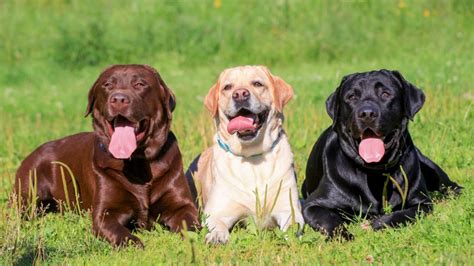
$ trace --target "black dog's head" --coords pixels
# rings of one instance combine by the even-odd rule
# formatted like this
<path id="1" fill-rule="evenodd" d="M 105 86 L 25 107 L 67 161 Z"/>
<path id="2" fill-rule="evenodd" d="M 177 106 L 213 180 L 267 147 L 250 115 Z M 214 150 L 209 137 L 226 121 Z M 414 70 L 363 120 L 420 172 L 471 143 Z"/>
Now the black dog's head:
<path id="1" fill-rule="evenodd" d="M 423 105 L 425 97 L 422 91 L 404 79 L 398 71 L 381 70 L 362 73 L 357 73 L 346 76 L 334 93 L 329 96 L 326 103 L 327 110 L 333 121 L 333 127 L 341 139 L 341 144 L 344 150 L 363 164 L 372 163 L 391 162 L 400 146 L 400 139 L 405 131 L 408 120 L 413 118 Z"/>

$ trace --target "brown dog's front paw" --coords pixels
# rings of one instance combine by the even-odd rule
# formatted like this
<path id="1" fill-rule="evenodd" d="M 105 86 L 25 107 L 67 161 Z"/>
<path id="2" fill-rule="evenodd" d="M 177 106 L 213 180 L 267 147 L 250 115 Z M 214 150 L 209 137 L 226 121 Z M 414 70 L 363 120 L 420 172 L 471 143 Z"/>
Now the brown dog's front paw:
<path id="1" fill-rule="evenodd" d="M 198 220 L 196 215 L 192 214 L 186 214 L 182 215 L 176 215 L 169 219 L 167 223 L 166 224 L 170 229 L 171 231 L 178 232 L 185 228 L 190 231 L 196 231 L 201 229 L 201 226 Z"/>
<path id="2" fill-rule="evenodd" d="M 118 249 L 129 246 L 135 246 L 141 249 L 144 249 L 144 245 L 141 240 L 137 237 L 131 234 L 124 237 L 119 238 L 113 243 L 114 247 L 118 248 Z"/>

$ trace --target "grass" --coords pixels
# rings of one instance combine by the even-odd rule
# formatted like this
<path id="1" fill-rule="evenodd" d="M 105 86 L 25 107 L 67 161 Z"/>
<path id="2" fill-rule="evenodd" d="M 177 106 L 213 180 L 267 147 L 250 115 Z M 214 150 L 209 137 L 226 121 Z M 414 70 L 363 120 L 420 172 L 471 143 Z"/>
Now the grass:
<path id="1" fill-rule="evenodd" d="M 470 264 L 474 259 L 473 239 L 474 187 L 473 117 L 474 87 L 472 50 L 474 46 L 474 6 L 471 1 L 364 1 L 349 2 L 321 1 L 225 1 L 217 9 L 214 2 L 171 1 L 165 2 L 142 1 L 137 4 L 126 1 L 7 1 L 0 2 L 0 93 L 2 100 L 0 107 L 0 264 L 30 264 L 34 262 L 52 264 L 243 264 L 362 264 L 366 263 L 403 264 Z M 41 143 L 77 132 L 91 130 L 91 120 L 84 118 L 87 91 L 102 69 L 109 63 L 149 63 L 157 68 L 177 96 L 177 107 L 174 114 L 173 129 L 178 138 L 185 166 L 210 143 L 213 130 L 209 116 L 203 106 L 203 97 L 223 68 L 241 64 L 264 64 L 294 87 L 297 97 L 285 108 L 286 118 L 285 125 L 295 156 L 299 186 L 303 180 L 307 157 L 318 136 L 331 122 L 325 111 L 324 101 L 347 73 L 383 68 L 400 70 L 408 80 L 423 88 L 427 96 L 426 104 L 409 127 L 414 141 L 422 151 L 445 169 L 451 178 L 465 187 L 462 197 L 435 202 L 434 213 L 419 218 L 415 224 L 403 228 L 374 232 L 368 229 L 362 216 L 348 228 L 356 236 L 353 242 L 326 242 L 321 234 L 307 228 L 301 239 L 294 237 L 295 227 L 287 234 L 277 231 L 259 231 L 252 225 L 234 230 L 231 235 L 231 242 L 227 246 L 209 247 L 204 244 L 205 231 L 188 234 L 184 240 L 158 226 L 154 230 L 137 232 L 146 247 L 144 251 L 131 247 L 117 252 L 92 235 L 90 216 L 67 212 L 63 215 L 51 214 L 29 221 L 19 219 L 16 209 L 6 207 L 14 181 L 14 174 L 22 159 Z"/>

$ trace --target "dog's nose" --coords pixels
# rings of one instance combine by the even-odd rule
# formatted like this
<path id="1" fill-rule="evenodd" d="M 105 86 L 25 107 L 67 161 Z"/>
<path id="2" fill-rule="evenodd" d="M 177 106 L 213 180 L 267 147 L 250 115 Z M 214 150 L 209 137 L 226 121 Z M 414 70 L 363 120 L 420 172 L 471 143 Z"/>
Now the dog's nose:
<path id="1" fill-rule="evenodd" d="M 240 88 L 242 89 L 237 89 L 237 90 L 233 92 L 232 98 L 237 102 L 243 102 L 249 99 L 250 95 L 250 92 L 246 89 Z"/>
<path id="2" fill-rule="evenodd" d="M 115 93 L 113 94 L 112 94 L 109 100 L 110 103 L 112 107 L 116 109 L 120 109 L 129 105 L 130 103 L 130 97 L 123 93 Z"/>
<path id="3" fill-rule="evenodd" d="M 377 110 L 375 108 L 371 107 L 361 107 L 363 108 L 359 109 L 358 114 L 357 114 L 359 119 L 363 120 L 365 122 L 373 122 L 378 116 L 379 115 Z"/>

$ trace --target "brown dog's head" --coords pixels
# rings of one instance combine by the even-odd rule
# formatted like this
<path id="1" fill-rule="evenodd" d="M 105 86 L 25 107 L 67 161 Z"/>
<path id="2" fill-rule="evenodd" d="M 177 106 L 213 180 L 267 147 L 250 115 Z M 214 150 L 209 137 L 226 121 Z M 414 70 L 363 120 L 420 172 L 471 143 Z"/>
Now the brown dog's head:
<path id="1" fill-rule="evenodd" d="M 96 133 L 108 147 L 109 152 L 117 159 L 129 159 L 135 150 L 142 150 L 147 158 L 155 156 L 167 139 L 175 103 L 174 95 L 161 78 L 155 69 L 146 65 L 113 65 L 104 70 L 95 82 L 88 94 L 88 104 L 85 115 L 93 114 L 93 125 Z"/>
<path id="2" fill-rule="evenodd" d="M 282 123 L 283 115 L 283 107 L 289 102 L 293 95 L 293 89 L 284 81 L 280 78 L 271 74 L 267 68 L 263 66 L 242 66 L 224 70 L 220 75 L 215 85 L 213 85 L 205 99 L 205 104 L 215 119 L 216 124 L 220 137 L 224 138 L 232 148 L 233 151 L 245 154 L 258 152 L 266 149 L 268 145 L 272 145 L 273 141 L 277 138 Z"/>

